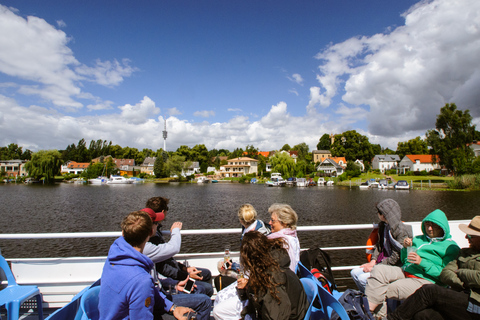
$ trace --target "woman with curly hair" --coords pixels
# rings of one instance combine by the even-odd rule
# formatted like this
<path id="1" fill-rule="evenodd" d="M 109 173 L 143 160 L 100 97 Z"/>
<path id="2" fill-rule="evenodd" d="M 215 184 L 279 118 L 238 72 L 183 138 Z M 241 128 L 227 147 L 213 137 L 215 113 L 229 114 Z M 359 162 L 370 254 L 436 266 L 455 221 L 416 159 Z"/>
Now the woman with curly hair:
<path id="1" fill-rule="evenodd" d="M 244 301 L 248 299 L 247 305 L 242 312 L 242 319 L 249 315 L 253 318 L 264 320 L 269 319 L 304 319 L 308 306 L 307 298 L 302 285 L 296 274 L 289 269 L 290 259 L 286 248 L 286 240 L 282 237 L 270 239 L 255 230 L 244 235 L 240 250 L 241 262 L 249 279 L 243 278 L 239 279 L 237 287 L 239 291 L 240 298 Z"/>

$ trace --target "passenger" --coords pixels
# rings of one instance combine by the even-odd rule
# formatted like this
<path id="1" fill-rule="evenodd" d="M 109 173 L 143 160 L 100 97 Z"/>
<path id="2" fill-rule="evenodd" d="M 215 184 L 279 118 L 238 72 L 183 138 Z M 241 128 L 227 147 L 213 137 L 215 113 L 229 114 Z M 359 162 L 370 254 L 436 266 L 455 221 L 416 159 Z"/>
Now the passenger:
<path id="1" fill-rule="evenodd" d="M 172 279 L 159 274 L 154 265 L 153 275 L 155 282 L 159 285 L 159 289 L 165 296 L 175 304 L 191 308 L 197 313 L 197 319 L 202 319 L 206 320 L 210 318 L 210 314 L 212 302 L 210 297 L 206 295 L 203 286 L 195 288 L 191 294 L 187 294 L 183 292 L 187 279 L 181 281 Z M 143 253 L 152 260 L 155 264 L 171 257 L 173 251 L 179 252 L 181 240 L 180 231 L 182 227 L 182 222 L 175 222 L 171 228 L 171 237 L 169 242 L 164 244 L 154 245 L 148 241 L 145 247 Z M 156 212 L 148 207 L 140 211 L 148 213 L 153 222 L 152 229 L 152 234 L 156 233 L 158 225 L 165 217 L 164 212 Z M 154 315 L 158 318 L 161 312 L 161 308 L 155 306 L 154 311 Z M 165 288 L 174 288 L 173 290 L 179 293 L 174 295 L 166 292 Z M 164 319 L 169 318 L 168 315 L 163 315 Z"/>
<path id="2" fill-rule="evenodd" d="M 257 220 L 257 213 L 254 207 L 250 204 L 243 204 L 238 210 L 237 214 L 239 221 L 242 226 L 242 234 L 241 239 L 243 239 L 244 234 L 250 231 L 258 231 L 265 235 L 267 235 L 271 233 L 270 229 L 268 228 L 262 220 Z M 227 262 L 227 268 L 225 268 L 225 264 L 223 259 L 218 262 L 218 270 L 221 275 L 229 276 L 236 279 L 239 271 L 239 264 L 234 262 Z"/>
<path id="3" fill-rule="evenodd" d="M 269 222 L 272 232 L 267 238 L 272 239 L 281 237 L 286 240 L 288 253 L 290 258 L 290 269 L 294 272 L 296 271 L 296 267 L 300 259 L 300 245 L 297 237 L 296 228 L 298 217 L 295 211 L 291 207 L 290 205 L 286 204 L 275 203 L 269 207 L 268 211 L 271 215 L 271 218 Z"/>
<path id="4" fill-rule="evenodd" d="M 257 231 L 265 235 L 271 234 L 270 228 L 266 227 L 264 222 L 262 220 L 258 220 L 257 213 L 255 209 L 252 205 L 247 203 L 242 205 L 239 209 L 237 214 L 241 225 L 242 225 L 242 240 L 244 235 L 244 234 L 250 231 Z"/>
<path id="5" fill-rule="evenodd" d="M 401 221 L 401 211 L 400 207 L 396 201 L 392 199 L 385 199 L 376 205 L 377 212 L 378 216 L 381 221 L 378 225 L 378 240 L 375 246 L 370 262 L 364 264 L 357 268 L 352 269 L 351 275 L 359 290 L 364 293 L 367 280 L 373 267 L 378 264 L 401 266 L 400 252 L 403 247 L 403 242 L 405 238 L 412 237 L 411 229 Z"/>
<path id="6" fill-rule="evenodd" d="M 197 268 L 194 266 L 186 266 L 176 260 L 176 259 L 172 257 L 161 261 L 163 262 L 156 263 L 156 271 L 166 277 L 181 281 L 185 280 L 188 277 L 195 279 L 197 287 L 202 287 L 203 292 L 209 296 L 213 296 L 213 287 L 211 284 L 211 274 L 210 270 L 203 268 Z M 166 218 L 168 207 L 169 199 L 161 197 L 154 197 L 147 200 L 146 207 L 151 209 L 158 213 L 162 211 Z M 161 232 L 162 224 L 158 225 L 156 236 L 149 240 L 152 243 L 158 245 L 166 242 Z"/>
<path id="7" fill-rule="evenodd" d="M 259 319 L 304 319 L 308 306 L 307 298 L 301 282 L 294 272 L 289 269 L 290 259 L 286 249 L 286 240 L 282 237 L 270 239 L 258 232 L 254 231 L 246 234 L 243 238 L 240 250 L 241 258 L 241 262 L 249 276 L 248 280 L 245 278 L 239 278 L 238 283 L 239 294 L 242 300 L 248 300 L 247 306 L 242 312 L 243 319 L 247 314 L 254 315 Z"/>
<path id="8" fill-rule="evenodd" d="M 296 235 L 296 226 L 298 217 L 295 211 L 287 204 L 282 204 L 274 203 L 268 210 L 271 215 L 270 224 L 272 231 L 272 233 L 267 236 L 270 239 L 283 238 L 285 241 L 285 248 L 288 252 L 290 263 L 289 268 L 294 272 L 299 261 L 300 247 L 298 239 Z M 237 291 L 237 282 L 235 282 L 218 292 L 215 300 L 213 314 L 216 319 L 240 319 L 242 310 L 244 306 L 241 301 Z"/>
<path id="9" fill-rule="evenodd" d="M 365 291 L 369 304 L 370 310 L 379 318 L 386 316 L 386 299 L 404 300 L 411 295 L 424 284 L 441 283 L 439 277 L 442 270 L 448 263 L 457 257 L 459 251 L 459 247 L 451 238 L 448 222 L 444 212 L 438 209 L 426 216 L 422 222 L 422 230 L 423 234 L 412 239 L 407 237 L 404 241 L 404 246 L 407 247 L 413 245 L 417 252 L 410 252 L 407 257 L 407 248 L 403 248 L 401 252 L 401 258 L 404 264 L 402 268 L 395 266 L 384 265 L 380 264 L 375 266 L 372 270 L 370 278 L 368 278 Z"/>
<path id="10" fill-rule="evenodd" d="M 163 311 L 171 313 L 178 319 L 183 319 L 184 314 L 193 310 L 183 307 L 178 307 L 157 291 L 150 273 L 154 263 L 142 253 L 148 239 L 152 234 L 152 220 L 146 212 L 137 211 L 130 214 L 122 220 L 122 236 L 115 241 L 110 248 L 103 270 L 101 278 L 101 285 L 99 297 L 99 310 L 101 319 L 154 319 L 153 308 L 155 301 L 162 305 Z"/>
<path id="11" fill-rule="evenodd" d="M 386 319 L 399 320 L 415 319 L 418 320 L 424 319 L 441 320 L 453 320 L 480 319 L 480 216 L 475 216 L 468 226 L 465 223 L 458 226 L 465 233 L 469 243 L 469 248 L 461 248 L 458 258 L 448 263 L 439 276 L 443 284 L 452 287 L 450 289 L 434 284 L 424 285 L 402 303 L 393 313 L 388 315 Z"/>

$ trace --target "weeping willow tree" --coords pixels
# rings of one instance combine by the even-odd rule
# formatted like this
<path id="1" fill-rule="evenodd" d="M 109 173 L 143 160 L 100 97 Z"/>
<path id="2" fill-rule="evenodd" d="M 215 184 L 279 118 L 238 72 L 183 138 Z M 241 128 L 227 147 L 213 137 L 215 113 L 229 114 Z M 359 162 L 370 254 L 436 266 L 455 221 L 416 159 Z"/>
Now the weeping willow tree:
<path id="1" fill-rule="evenodd" d="M 295 164 L 294 160 L 290 157 L 288 153 L 277 152 L 270 160 L 272 168 L 272 172 L 277 172 L 281 174 L 285 179 L 289 177 L 293 177 L 295 173 Z"/>
<path id="2" fill-rule="evenodd" d="M 60 152 L 56 150 L 40 150 L 40 151 L 33 153 L 30 161 L 25 164 L 26 169 L 31 177 L 34 177 L 35 179 L 39 179 L 43 177 L 45 183 L 53 183 L 55 175 L 59 175 L 62 162 L 62 158 Z"/>

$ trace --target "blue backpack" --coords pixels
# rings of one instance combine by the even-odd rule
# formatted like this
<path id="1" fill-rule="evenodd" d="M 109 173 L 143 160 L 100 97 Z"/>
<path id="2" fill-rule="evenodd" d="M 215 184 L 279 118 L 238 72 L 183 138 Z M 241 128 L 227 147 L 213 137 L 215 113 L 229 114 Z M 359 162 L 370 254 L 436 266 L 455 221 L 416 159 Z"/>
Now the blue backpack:
<path id="1" fill-rule="evenodd" d="M 347 289 L 338 299 L 338 300 L 342 305 L 351 319 L 356 320 L 373 320 L 374 318 L 369 309 L 368 301 L 365 295 L 360 291 L 351 289 Z M 339 320 L 340 318 L 334 310 L 331 315 L 331 320 Z"/>

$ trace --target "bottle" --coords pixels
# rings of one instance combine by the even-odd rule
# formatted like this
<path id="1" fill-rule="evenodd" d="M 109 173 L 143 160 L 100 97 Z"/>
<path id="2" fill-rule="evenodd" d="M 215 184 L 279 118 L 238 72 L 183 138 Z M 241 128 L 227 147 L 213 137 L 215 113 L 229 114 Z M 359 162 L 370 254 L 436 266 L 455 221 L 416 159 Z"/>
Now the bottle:
<path id="1" fill-rule="evenodd" d="M 225 245 L 224 261 L 225 264 L 227 262 L 230 261 L 230 247 L 228 244 L 226 247 Z"/>

